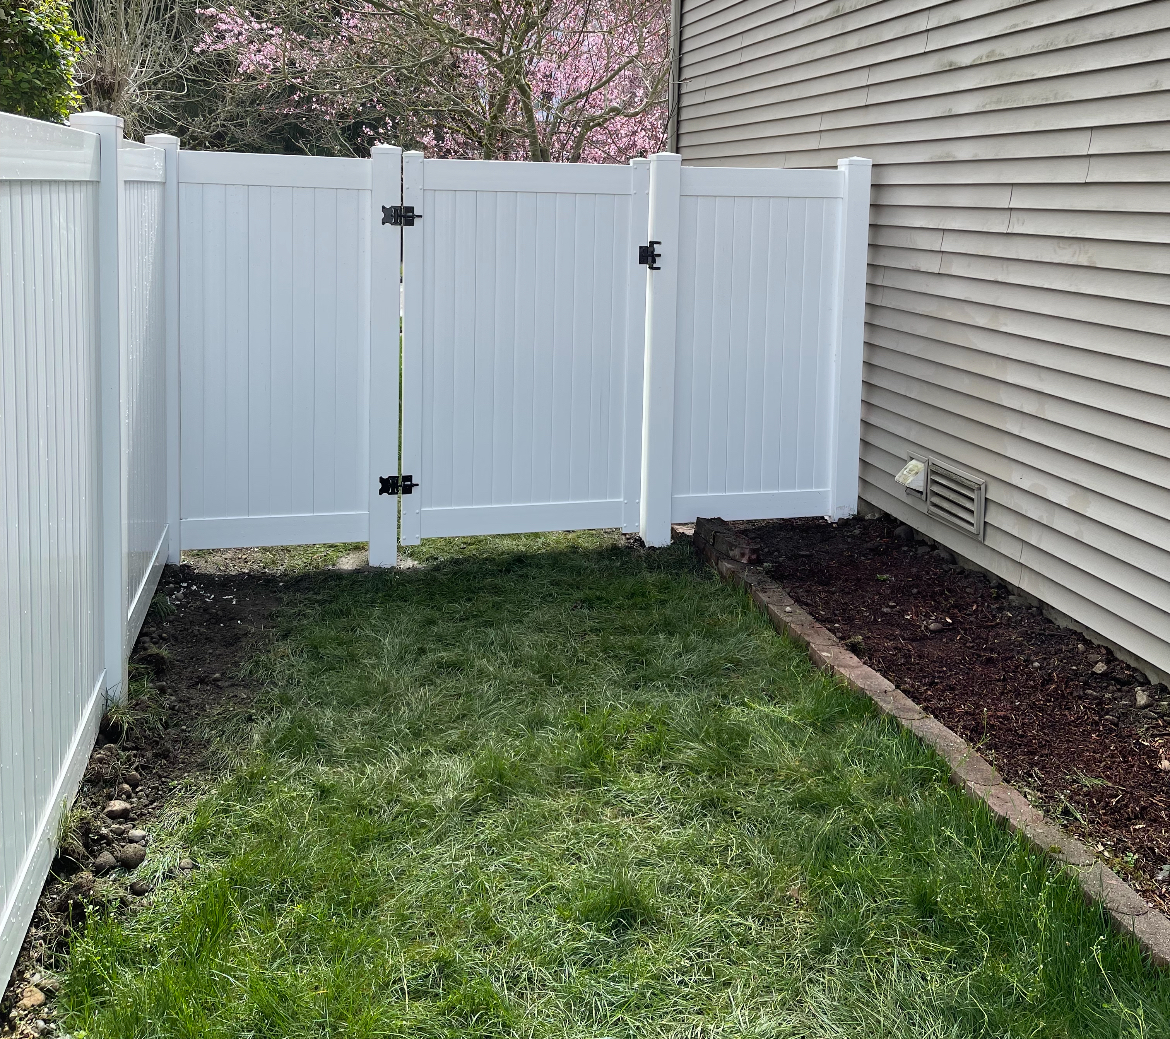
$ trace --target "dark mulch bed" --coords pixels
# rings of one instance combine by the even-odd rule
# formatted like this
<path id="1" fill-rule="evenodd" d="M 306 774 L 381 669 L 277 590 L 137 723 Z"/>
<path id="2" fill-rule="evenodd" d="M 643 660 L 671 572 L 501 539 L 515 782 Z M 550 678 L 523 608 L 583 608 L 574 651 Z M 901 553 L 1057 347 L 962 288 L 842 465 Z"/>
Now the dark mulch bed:
<path id="1" fill-rule="evenodd" d="M 210 750 L 200 731 L 208 715 L 249 709 L 256 693 L 237 672 L 268 622 L 282 589 L 276 580 L 246 574 L 201 572 L 187 563 L 165 569 L 158 588 L 176 608 L 169 616 L 148 615 L 131 656 L 132 678 L 149 677 L 150 695 L 137 698 L 128 712 L 106 714 L 74 806 L 76 823 L 53 863 L 6 992 L 0 1000 L 0 1037 L 39 1035 L 38 1018 L 52 1018 L 51 999 L 39 1009 L 15 1009 L 28 983 L 36 981 L 51 994 L 57 957 L 66 950 L 70 930 L 83 926 L 88 914 L 142 897 L 133 881 L 153 872 L 148 835 L 146 865 L 132 871 L 118 867 L 102 872 L 99 856 L 126 847 L 130 828 L 140 828 L 152 834 L 174 788 L 207 770 Z M 130 804 L 130 817 L 114 821 L 103 814 L 109 801 L 120 798 Z"/>
<path id="2" fill-rule="evenodd" d="M 1170 689 L 1149 684 L 1146 677 L 1078 633 L 1056 625 L 1028 601 L 955 564 L 950 554 L 915 539 L 911 530 L 886 517 L 829 524 L 823 520 L 766 521 L 734 525 L 754 540 L 766 569 L 810 613 L 833 630 L 851 650 L 975 746 L 1052 817 L 1083 839 L 1159 907 L 1170 910 L 1170 751 Z"/>

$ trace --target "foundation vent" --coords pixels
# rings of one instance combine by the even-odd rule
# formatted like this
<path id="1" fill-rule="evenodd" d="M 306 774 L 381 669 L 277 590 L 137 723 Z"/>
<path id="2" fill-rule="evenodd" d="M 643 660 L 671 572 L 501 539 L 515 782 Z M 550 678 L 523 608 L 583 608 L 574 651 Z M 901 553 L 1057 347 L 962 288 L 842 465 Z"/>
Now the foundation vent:
<path id="1" fill-rule="evenodd" d="M 926 510 L 928 514 L 982 540 L 983 534 L 986 486 L 985 482 L 930 458 L 927 468 L 926 489 Z"/>

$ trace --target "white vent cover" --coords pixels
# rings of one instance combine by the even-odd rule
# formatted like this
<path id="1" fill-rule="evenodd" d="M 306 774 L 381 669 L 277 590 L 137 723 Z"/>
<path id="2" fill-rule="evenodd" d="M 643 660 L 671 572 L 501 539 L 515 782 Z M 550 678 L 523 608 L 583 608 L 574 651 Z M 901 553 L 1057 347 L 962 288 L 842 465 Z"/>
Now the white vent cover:
<path id="1" fill-rule="evenodd" d="M 983 534 L 986 483 L 980 480 L 931 458 L 927 467 L 926 492 L 926 509 L 928 514 L 982 540 Z"/>

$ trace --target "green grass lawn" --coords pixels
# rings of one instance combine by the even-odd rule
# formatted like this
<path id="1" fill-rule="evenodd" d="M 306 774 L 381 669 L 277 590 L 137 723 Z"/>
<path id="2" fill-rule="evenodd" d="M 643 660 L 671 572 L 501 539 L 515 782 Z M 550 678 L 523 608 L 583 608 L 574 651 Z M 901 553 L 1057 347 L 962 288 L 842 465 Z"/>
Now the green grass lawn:
<path id="1" fill-rule="evenodd" d="M 632 552 L 610 533 L 437 541 L 412 551 L 423 566 L 391 573 L 325 573 L 296 587 L 271 648 L 251 665 L 271 697 L 252 721 L 222 722 L 223 781 L 193 797 L 154 856 L 190 851 L 204 866 L 128 916 L 95 921 L 74 943 L 64 992 L 71 1030 L 95 1037 L 703 1037 L 1170 1036 L 1170 985 L 1084 903 L 1076 887 L 948 785 L 945 766 L 844 687 L 814 671 L 740 593 L 722 585 L 681 546 L 652 554 Z"/>

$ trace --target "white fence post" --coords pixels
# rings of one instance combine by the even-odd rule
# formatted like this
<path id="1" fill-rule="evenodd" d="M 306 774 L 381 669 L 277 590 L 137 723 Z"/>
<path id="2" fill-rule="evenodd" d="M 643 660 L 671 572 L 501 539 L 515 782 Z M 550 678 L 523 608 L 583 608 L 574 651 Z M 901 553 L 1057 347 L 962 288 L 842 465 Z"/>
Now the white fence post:
<path id="1" fill-rule="evenodd" d="M 163 221 L 164 293 L 166 356 L 167 501 L 168 544 L 166 561 L 176 564 L 180 562 L 181 541 L 180 420 L 179 329 L 179 226 L 178 209 L 179 201 L 178 172 L 180 140 L 170 134 L 155 134 L 145 137 L 145 143 L 162 150 L 165 154 L 166 176 L 164 187 Z"/>
<path id="2" fill-rule="evenodd" d="M 122 119 L 108 114 L 91 112 L 72 115 L 70 125 L 97 134 L 100 139 L 100 180 L 98 188 L 98 299 L 100 355 L 100 381 L 103 591 L 102 598 L 106 698 L 111 702 L 125 697 L 128 678 L 125 639 L 128 608 L 125 583 L 125 509 L 124 448 L 122 441 L 122 315 L 120 226 L 122 222 L 123 186 L 119 166 L 119 147 L 122 136 Z"/>
<path id="3" fill-rule="evenodd" d="M 430 477 L 421 467 L 423 387 L 421 364 L 423 346 L 422 327 L 424 308 L 423 296 L 424 240 L 425 222 L 402 230 L 402 323 L 402 474 L 413 476 L 416 481 L 425 482 Z M 402 203 L 413 207 L 425 219 L 429 217 L 424 208 L 424 155 L 420 152 L 406 152 L 403 156 Z M 414 545 L 421 541 L 421 494 L 416 490 L 411 494 L 402 496 L 401 519 L 401 544 Z"/>
<path id="4" fill-rule="evenodd" d="M 648 237 L 650 160 L 646 158 L 631 159 L 631 183 L 628 260 L 631 265 L 627 326 L 625 425 L 623 445 L 623 532 L 634 533 L 640 531 L 641 513 L 641 471 L 644 377 L 646 350 L 646 276 L 642 267 L 636 264 L 639 246 L 646 244 Z"/>
<path id="5" fill-rule="evenodd" d="M 872 161 L 868 159 L 853 157 L 839 160 L 838 166 L 843 178 L 842 211 L 840 230 L 835 372 L 836 378 L 831 460 L 830 518 L 834 521 L 856 514 L 858 494 L 864 323 Z"/>
<path id="6" fill-rule="evenodd" d="M 382 491 L 382 478 L 399 475 L 399 390 L 401 347 L 400 303 L 401 237 L 396 227 L 383 224 L 383 207 L 399 204 L 401 196 L 401 148 L 379 145 L 371 149 L 371 182 L 369 324 L 370 373 L 369 380 L 369 565 L 388 568 L 397 564 L 399 494 Z"/>
<path id="7" fill-rule="evenodd" d="M 657 270 L 647 271 L 645 358 L 643 401 L 640 535 L 647 546 L 667 546 L 671 539 L 671 499 L 672 495 L 679 218 L 681 171 L 681 158 L 678 154 L 660 153 L 652 156 L 650 162 L 649 238 L 658 253 Z"/>

